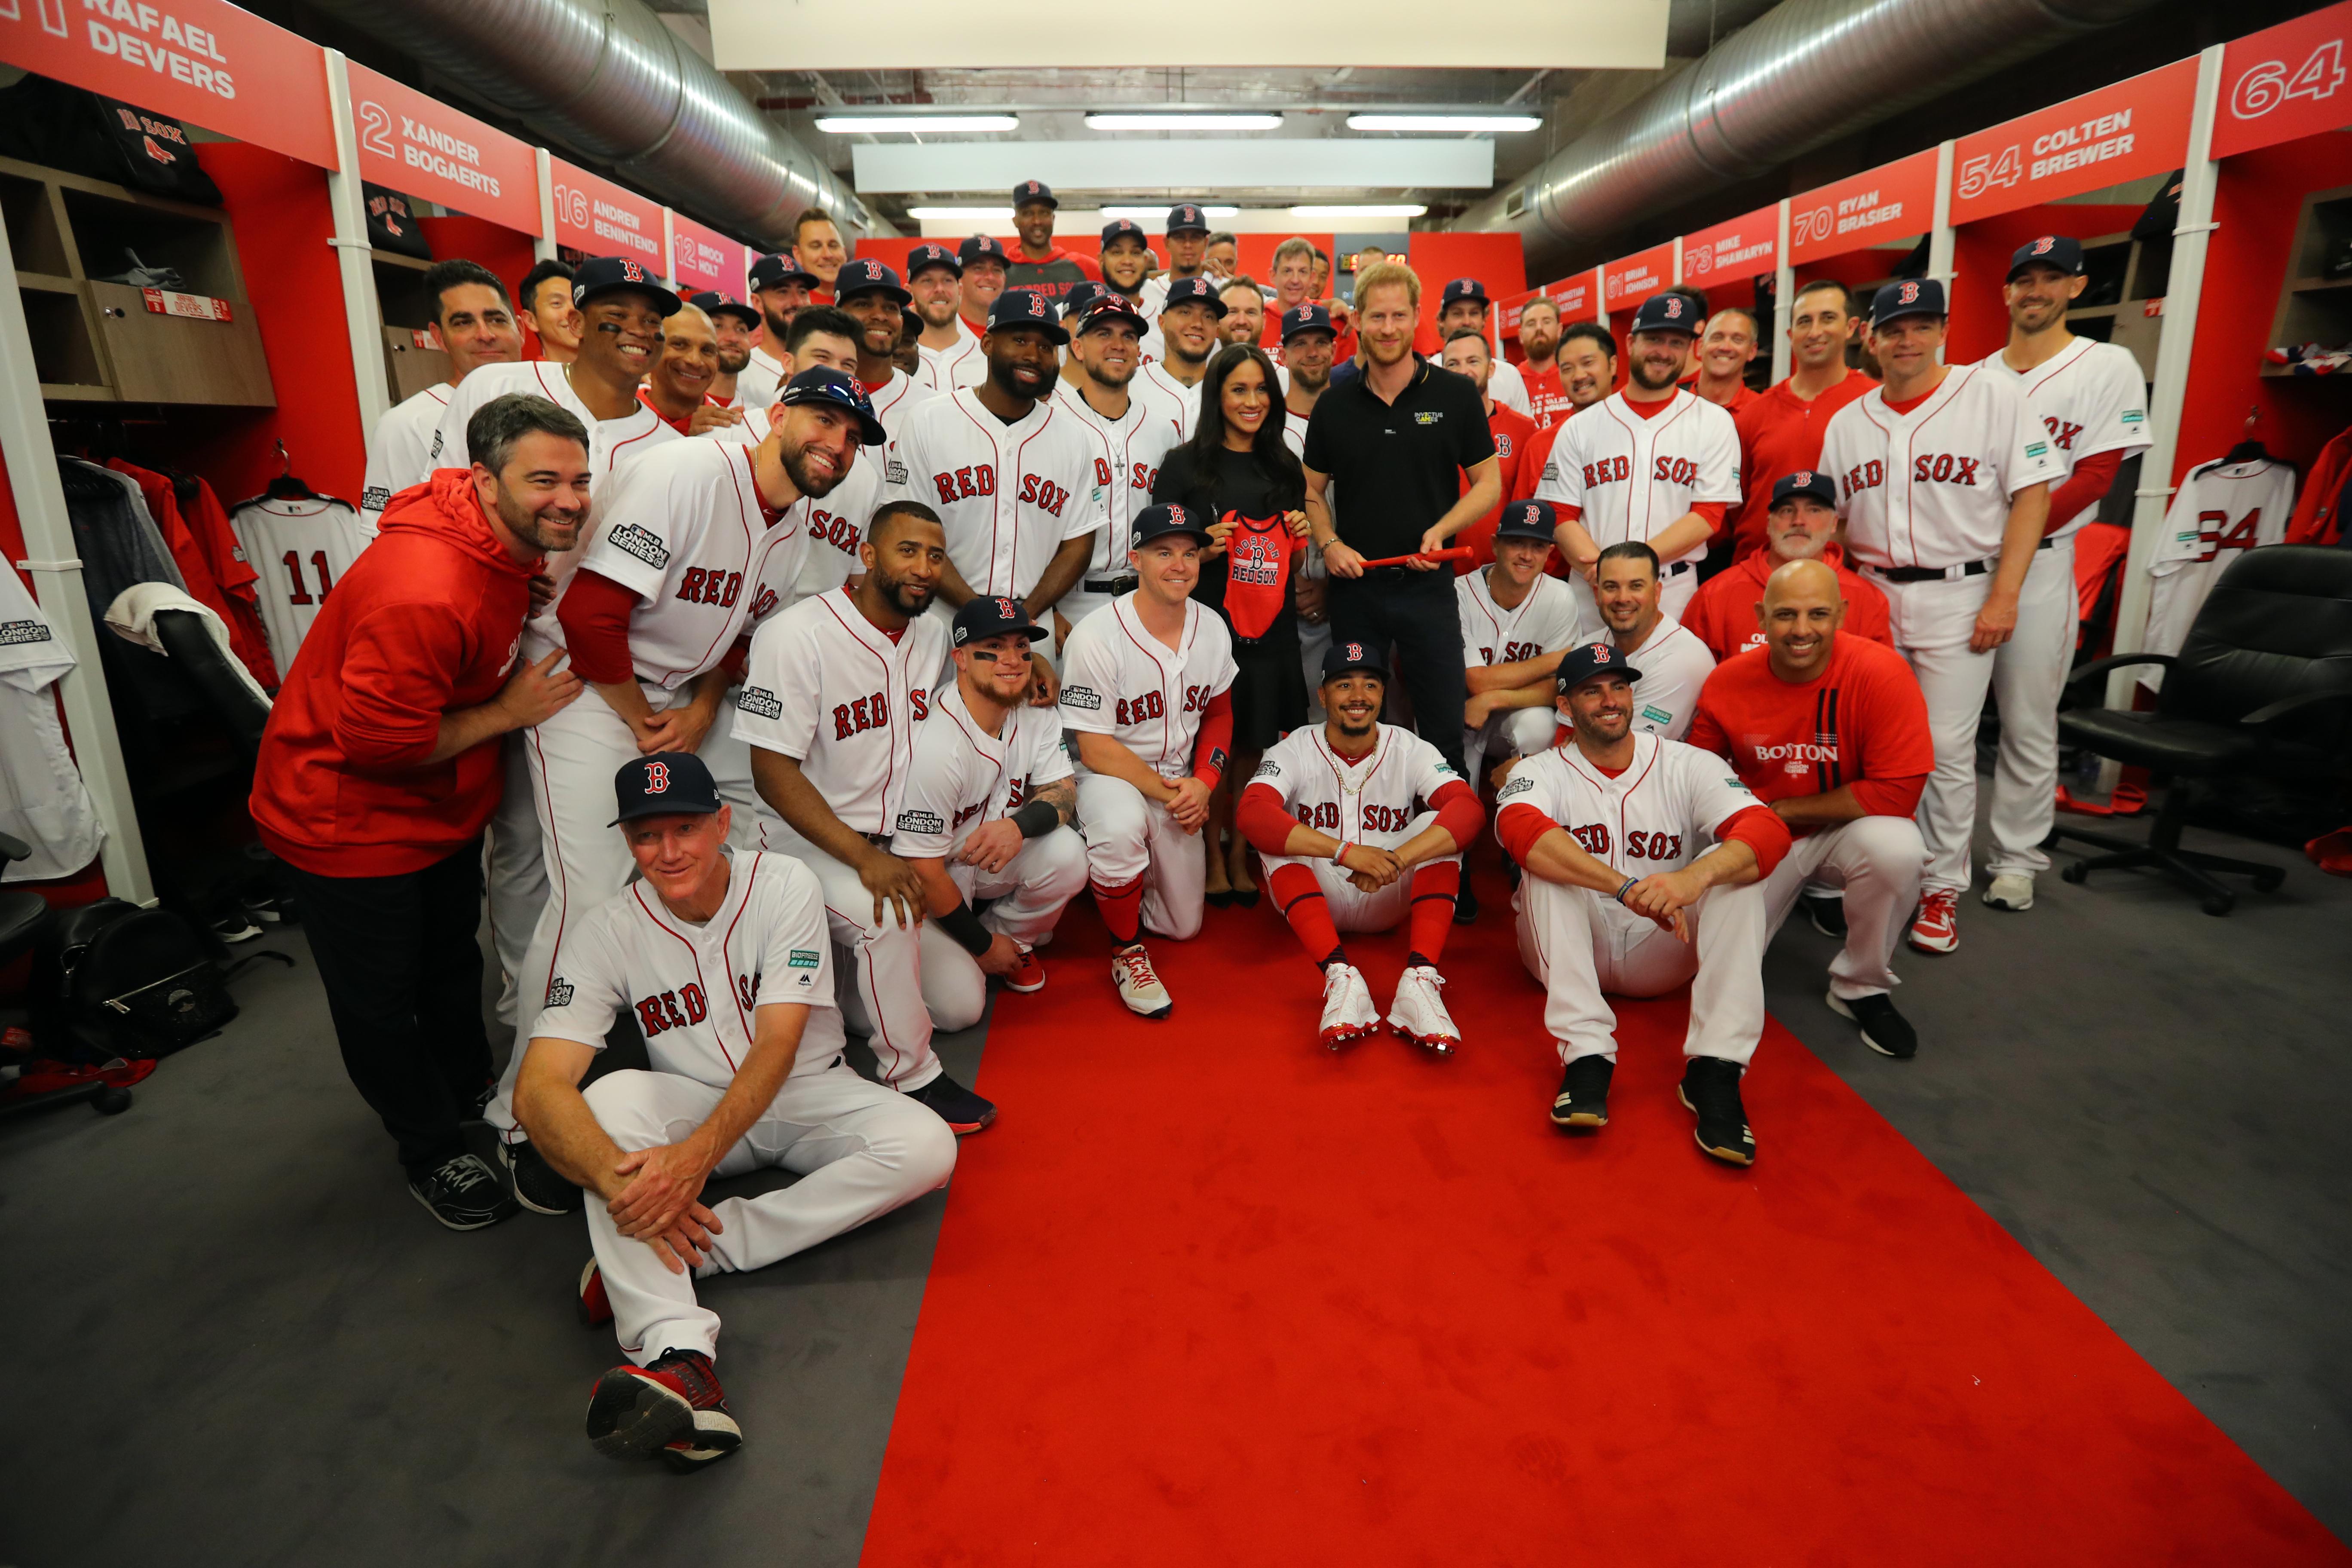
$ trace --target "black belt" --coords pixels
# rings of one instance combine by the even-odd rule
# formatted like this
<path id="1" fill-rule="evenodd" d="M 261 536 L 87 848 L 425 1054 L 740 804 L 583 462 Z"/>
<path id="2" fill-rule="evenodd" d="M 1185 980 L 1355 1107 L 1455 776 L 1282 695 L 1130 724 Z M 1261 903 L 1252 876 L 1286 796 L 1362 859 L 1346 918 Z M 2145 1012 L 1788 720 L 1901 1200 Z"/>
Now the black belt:
<path id="1" fill-rule="evenodd" d="M 1971 575 L 1985 574 L 1992 569 L 1993 563 L 1990 561 L 1976 561 L 1956 568 L 1935 568 L 1918 567 L 1896 568 L 1865 567 L 1871 574 L 1885 581 L 1900 584 L 1955 580 Z"/>
<path id="2" fill-rule="evenodd" d="M 1087 580 L 1081 584 L 1082 590 L 1086 593 L 1116 595 L 1136 591 L 1139 586 L 1139 577 L 1134 574 L 1108 579 Z"/>
<path id="3" fill-rule="evenodd" d="M 880 833 L 861 833 L 860 837 L 864 838 L 871 845 L 887 850 L 891 842 L 891 836 Z"/>
<path id="4" fill-rule="evenodd" d="M 2056 536 L 2045 536 L 2037 547 L 2037 550 L 2047 550 L 2053 548 L 2057 542 Z"/>
<path id="5" fill-rule="evenodd" d="M 1695 570 L 1694 564 L 1686 560 L 1678 560 L 1664 565 L 1661 575 L 1670 577 Z"/>

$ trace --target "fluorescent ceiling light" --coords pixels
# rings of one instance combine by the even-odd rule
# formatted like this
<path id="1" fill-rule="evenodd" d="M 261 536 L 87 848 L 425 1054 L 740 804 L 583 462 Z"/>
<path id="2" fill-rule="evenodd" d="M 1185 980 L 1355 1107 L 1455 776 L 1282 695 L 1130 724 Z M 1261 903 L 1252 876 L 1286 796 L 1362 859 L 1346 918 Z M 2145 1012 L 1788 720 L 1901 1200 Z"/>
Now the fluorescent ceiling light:
<path id="1" fill-rule="evenodd" d="M 1349 114 L 1346 122 L 1349 129 L 1361 132 L 1394 132 L 1433 133 L 1517 132 L 1538 129 L 1544 122 L 1539 115 L 1516 113 L 1428 115 L 1378 113 Z"/>
<path id="2" fill-rule="evenodd" d="M 1179 112 L 1090 112 L 1085 117 L 1087 128 L 1097 131 L 1240 131 L 1280 129 L 1284 117 L 1277 113 Z"/>
<path id="3" fill-rule="evenodd" d="M 1149 206 L 1108 205 L 1098 210 L 1106 219 L 1129 219 L 1142 223 L 1162 222 L 1174 204 L 1165 206 Z M 1241 209 L 1229 205 L 1202 205 L 1199 209 L 1205 217 L 1224 218 L 1233 216 Z"/>
<path id="4" fill-rule="evenodd" d="M 1287 209 L 1291 216 L 1300 218 L 1410 218 L 1424 216 L 1428 208 L 1423 204 L 1359 204 L 1355 205 L 1292 205 Z"/>
<path id="5" fill-rule="evenodd" d="M 1012 132 L 1019 129 L 1020 121 L 1016 115 L 961 115 L 819 116 L 814 122 L 820 132 L 837 134 L 868 133 L 975 132 Z"/>
<path id="6" fill-rule="evenodd" d="M 1010 207 L 916 206 L 908 208 L 908 216 L 919 221 L 963 222 L 993 224 L 1009 226 L 1014 215 Z"/>

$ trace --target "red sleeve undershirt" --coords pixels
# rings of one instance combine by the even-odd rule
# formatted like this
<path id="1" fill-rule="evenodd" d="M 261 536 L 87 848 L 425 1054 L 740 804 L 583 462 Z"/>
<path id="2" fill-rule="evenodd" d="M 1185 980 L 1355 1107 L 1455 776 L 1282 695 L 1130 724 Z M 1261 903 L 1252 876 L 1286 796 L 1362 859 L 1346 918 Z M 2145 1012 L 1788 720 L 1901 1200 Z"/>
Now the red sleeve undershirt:
<path id="1" fill-rule="evenodd" d="M 2074 468 L 2068 479 L 2052 494 L 2045 534 L 2053 533 L 2084 510 L 2095 506 L 2105 497 L 2118 471 L 2124 454 L 2120 449 L 2110 449 L 2082 459 Z"/>
<path id="2" fill-rule="evenodd" d="M 1497 838 L 1513 859 L 1523 866 L 1535 843 L 1547 834 L 1558 829 L 1558 824 L 1538 807 L 1520 802 L 1503 806 L 1496 817 Z"/>
<path id="3" fill-rule="evenodd" d="M 589 569 L 576 571 L 557 608 L 558 621 L 563 629 L 572 669 L 592 684 L 619 684 L 634 678 L 634 663 L 628 642 L 628 626 L 640 597 L 634 591 Z"/>
<path id="4" fill-rule="evenodd" d="M 1741 809 L 1717 828 L 1717 842 L 1739 841 L 1748 845 L 1757 857 L 1759 879 L 1769 876 L 1790 847 L 1792 840 L 1788 827 L 1771 808 L 1760 805 Z"/>
<path id="5" fill-rule="evenodd" d="M 1196 742 L 1194 776 L 1213 790 L 1219 781 L 1229 760 L 1234 724 L 1230 688 L 1213 697 L 1204 710 Z"/>
<path id="6" fill-rule="evenodd" d="M 1464 781 L 1452 781 L 1439 787 L 1427 802 L 1437 813 L 1437 826 L 1450 834 L 1458 848 L 1466 851 L 1483 825 L 1483 814 L 1476 795 Z"/>
<path id="7" fill-rule="evenodd" d="M 1235 805 L 1234 825 L 1250 845 L 1265 856 L 1288 857 L 1287 846 L 1291 831 L 1302 825 L 1287 811 L 1278 792 L 1269 784 L 1253 783 L 1244 790 Z"/>

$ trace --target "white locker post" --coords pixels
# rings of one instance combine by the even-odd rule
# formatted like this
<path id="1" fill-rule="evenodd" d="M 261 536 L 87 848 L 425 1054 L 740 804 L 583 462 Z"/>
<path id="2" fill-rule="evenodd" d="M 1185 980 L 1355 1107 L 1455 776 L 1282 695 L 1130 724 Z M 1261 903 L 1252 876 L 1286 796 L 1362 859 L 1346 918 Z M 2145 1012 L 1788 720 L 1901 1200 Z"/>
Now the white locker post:
<path id="1" fill-rule="evenodd" d="M 370 438 L 392 405 L 382 331 L 382 314 L 375 289 L 345 56 L 331 48 L 324 50 L 332 131 L 339 169 L 326 172 L 335 233 L 329 242 L 336 250 L 354 368 L 362 438 Z"/>
<path id="2" fill-rule="evenodd" d="M 1771 379 L 1774 384 L 1788 378 L 1790 372 L 1790 336 L 1795 287 L 1793 265 L 1790 256 L 1792 219 L 1790 199 L 1783 198 L 1778 205 L 1778 239 L 1776 250 L 1775 288 Z"/>

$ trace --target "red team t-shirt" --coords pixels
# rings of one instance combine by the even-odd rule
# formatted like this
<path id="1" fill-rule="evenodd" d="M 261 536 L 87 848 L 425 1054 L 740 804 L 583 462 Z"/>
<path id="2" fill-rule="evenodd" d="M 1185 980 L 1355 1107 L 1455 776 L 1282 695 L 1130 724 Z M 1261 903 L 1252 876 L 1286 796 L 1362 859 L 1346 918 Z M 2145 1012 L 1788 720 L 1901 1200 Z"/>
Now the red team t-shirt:
<path id="1" fill-rule="evenodd" d="M 1813 681 L 1790 684 L 1772 673 L 1767 648 L 1756 648 L 1719 664 L 1703 686 L 1686 743 L 1727 758 L 1742 784 L 1762 802 L 1831 792 L 1849 784 L 1872 815 L 1911 816 L 1935 759 L 1925 700 L 1906 661 L 1889 647 L 1860 637 L 1839 635 L 1828 668 Z"/>
<path id="2" fill-rule="evenodd" d="M 1531 416 L 1539 428 L 1554 428 L 1576 409 L 1565 390 L 1556 360 L 1549 368 L 1540 373 L 1532 372 L 1522 363 L 1520 369 L 1529 402 Z"/>
<path id="3" fill-rule="evenodd" d="M 1818 466 L 1824 431 L 1832 414 L 1877 387 L 1876 380 L 1851 370 L 1843 380 L 1809 403 L 1794 395 L 1786 379 L 1736 410 L 1733 417 L 1741 446 L 1741 478 L 1747 490 L 1728 531 L 1735 560 L 1762 549 L 1772 487 L 1780 477 Z"/>
<path id="4" fill-rule="evenodd" d="M 1496 453 L 1503 494 L 1497 505 L 1456 535 L 1452 543 L 1471 548 L 1475 552 L 1473 561 L 1454 563 L 1455 574 L 1462 575 L 1493 563 L 1493 541 L 1503 506 L 1533 493 L 1536 476 L 1528 472 L 1526 466 L 1540 435 L 1534 421 L 1502 404 L 1495 402 L 1488 418 Z M 1462 489 L 1469 488 L 1465 476 Z"/>

